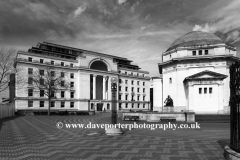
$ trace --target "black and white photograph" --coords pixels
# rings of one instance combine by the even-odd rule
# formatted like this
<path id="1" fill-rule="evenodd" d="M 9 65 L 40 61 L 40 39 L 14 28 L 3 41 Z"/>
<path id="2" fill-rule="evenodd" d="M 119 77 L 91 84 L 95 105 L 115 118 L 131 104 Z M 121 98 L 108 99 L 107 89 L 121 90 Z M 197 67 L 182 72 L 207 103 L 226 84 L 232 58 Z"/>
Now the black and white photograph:
<path id="1" fill-rule="evenodd" d="M 0 0 L 0 160 L 240 160 L 240 6 L 240 0 Z"/>

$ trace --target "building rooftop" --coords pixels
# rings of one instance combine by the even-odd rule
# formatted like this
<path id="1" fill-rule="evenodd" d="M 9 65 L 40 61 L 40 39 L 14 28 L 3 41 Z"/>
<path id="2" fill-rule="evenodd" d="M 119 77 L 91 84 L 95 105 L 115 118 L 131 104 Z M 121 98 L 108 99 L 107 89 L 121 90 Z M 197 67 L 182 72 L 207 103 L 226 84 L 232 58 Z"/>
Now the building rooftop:
<path id="1" fill-rule="evenodd" d="M 218 44 L 222 44 L 224 43 L 222 39 L 221 39 L 217 36 L 211 33 L 204 32 L 200 31 L 192 31 L 182 36 L 173 42 L 167 50 L 168 51 L 175 49 L 179 47 L 183 47 L 201 45 L 207 45 Z"/>

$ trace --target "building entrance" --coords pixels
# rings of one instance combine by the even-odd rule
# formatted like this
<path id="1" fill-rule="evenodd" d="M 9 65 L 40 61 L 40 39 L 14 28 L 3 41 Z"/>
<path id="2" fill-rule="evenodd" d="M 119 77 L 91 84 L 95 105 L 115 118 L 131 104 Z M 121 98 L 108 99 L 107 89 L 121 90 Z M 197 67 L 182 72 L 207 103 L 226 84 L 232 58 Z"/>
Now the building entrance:
<path id="1" fill-rule="evenodd" d="M 97 103 L 97 111 L 102 111 L 103 105 L 103 103 Z"/>

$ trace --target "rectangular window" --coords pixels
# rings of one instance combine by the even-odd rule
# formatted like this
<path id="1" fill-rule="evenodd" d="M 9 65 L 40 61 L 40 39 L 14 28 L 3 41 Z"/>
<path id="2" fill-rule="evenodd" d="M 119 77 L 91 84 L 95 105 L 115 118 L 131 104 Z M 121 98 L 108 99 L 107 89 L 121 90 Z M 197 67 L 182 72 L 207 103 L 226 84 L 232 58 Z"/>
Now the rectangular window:
<path id="1" fill-rule="evenodd" d="M 44 97 L 44 90 L 40 90 L 40 97 Z"/>
<path id="2" fill-rule="evenodd" d="M 208 55 L 208 50 L 205 50 L 205 55 Z"/>
<path id="3" fill-rule="evenodd" d="M 33 89 L 28 89 L 28 96 L 33 96 Z"/>
<path id="4" fill-rule="evenodd" d="M 28 107 L 33 107 L 33 101 L 28 101 Z"/>
<path id="5" fill-rule="evenodd" d="M 73 67 L 73 63 L 70 63 L 70 67 L 74 68 Z"/>
<path id="6" fill-rule="evenodd" d="M 172 78 L 169 78 L 169 82 L 171 85 L 172 81 Z"/>
<path id="7" fill-rule="evenodd" d="M 143 96 L 143 101 L 145 101 L 145 96 Z"/>
<path id="8" fill-rule="evenodd" d="M 31 62 L 32 62 L 32 57 L 28 57 L 28 61 Z"/>
<path id="9" fill-rule="evenodd" d="M 44 107 L 44 101 L 40 101 L 40 107 Z"/>
<path id="10" fill-rule="evenodd" d="M 74 87 L 74 82 L 71 82 L 70 85 L 70 87 Z"/>
<path id="11" fill-rule="evenodd" d="M 61 62 L 61 66 L 64 66 L 64 62 Z"/>
<path id="12" fill-rule="evenodd" d="M 132 86 L 134 83 L 134 81 L 131 81 Z"/>
<path id="13" fill-rule="evenodd" d="M 143 88 L 143 93 L 145 93 L 145 88 Z"/>
<path id="14" fill-rule="evenodd" d="M 71 92 L 71 98 L 74 98 L 74 92 Z"/>
<path id="15" fill-rule="evenodd" d="M 51 97 L 54 98 L 55 96 L 55 92 L 53 91 L 51 91 Z"/>
<path id="16" fill-rule="evenodd" d="M 40 63 L 44 63 L 44 59 L 40 59 Z"/>
<path id="17" fill-rule="evenodd" d="M 125 99 L 128 100 L 128 95 L 125 95 Z"/>
<path id="18" fill-rule="evenodd" d="M 202 88 L 199 88 L 199 94 L 202 94 Z"/>
<path id="19" fill-rule="evenodd" d="M 39 74 L 43 76 L 44 74 L 44 70 L 39 70 Z"/>
<path id="20" fill-rule="evenodd" d="M 65 77 L 65 73 L 63 72 L 61 72 L 61 77 Z"/>
<path id="21" fill-rule="evenodd" d="M 128 108 L 128 103 L 126 103 L 126 108 Z"/>
<path id="22" fill-rule="evenodd" d="M 143 86 L 145 86 L 145 82 L 143 82 Z"/>
<path id="23" fill-rule="evenodd" d="M 54 65 L 54 61 L 51 61 L 51 64 Z"/>
<path id="24" fill-rule="evenodd" d="M 141 96 L 137 96 L 138 101 L 139 101 L 140 97 Z"/>
<path id="25" fill-rule="evenodd" d="M 212 87 L 210 87 L 209 90 L 209 94 L 212 94 Z"/>
<path id="26" fill-rule="evenodd" d="M 65 91 L 61 91 L 61 98 L 64 98 L 65 96 Z"/>
<path id="27" fill-rule="evenodd" d="M 125 80 L 125 84 L 128 84 L 128 80 Z"/>
<path id="28" fill-rule="evenodd" d="M 61 81 L 61 87 L 64 87 L 64 81 Z"/>
<path id="29" fill-rule="evenodd" d="M 28 68 L 28 74 L 33 74 L 33 69 L 32 68 Z"/>
<path id="30" fill-rule="evenodd" d="M 143 108 L 145 108 L 145 104 L 143 104 Z"/>
<path id="31" fill-rule="evenodd" d="M 51 101 L 51 107 L 55 107 L 55 101 Z"/>
<path id="32" fill-rule="evenodd" d="M 127 72 L 125 72 L 125 75 L 127 75 Z"/>
<path id="33" fill-rule="evenodd" d="M 74 108 L 74 102 L 70 102 L 70 107 L 73 108 Z"/>
<path id="34" fill-rule="evenodd" d="M 33 84 L 33 79 L 34 78 L 30 77 L 28 79 L 28 84 L 31 85 Z"/>
<path id="35" fill-rule="evenodd" d="M 119 103 L 119 109 L 121 109 L 122 103 Z"/>
<path id="36" fill-rule="evenodd" d="M 44 85 L 44 79 L 41 78 L 40 81 L 40 85 Z"/>
<path id="37" fill-rule="evenodd" d="M 132 103 L 132 108 L 134 108 L 134 103 Z"/>
<path id="38" fill-rule="evenodd" d="M 119 91 L 121 91 L 121 86 L 119 86 Z"/>
<path id="39" fill-rule="evenodd" d="M 141 91 L 140 90 L 140 88 L 137 88 L 137 92 Z"/>
<path id="40" fill-rule="evenodd" d="M 139 85 L 139 81 L 137 81 L 137 85 Z"/>
<path id="41" fill-rule="evenodd" d="M 195 56 L 196 55 L 196 51 L 192 51 L 192 55 Z"/>
<path id="42" fill-rule="evenodd" d="M 119 100 L 121 100 L 121 95 L 119 95 Z"/>
<path id="43" fill-rule="evenodd" d="M 204 88 L 204 94 L 207 94 L 207 88 Z"/>
<path id="44" fill-rule="evenodd" d="M 126 93 L 128 91 L 128 87 L 126 87 L 125 89 Z"/>
<path id="45" fill-rule="evenodd" d="M 202 50 L 199 50 L 199 55 L 202 55 Z"/>
<path id="46" fill-rule="evenodd" d="M 132 87 L 132 92 L 134 92 L 134 87 Z"/>
<path id="47" fill-rule="evenodd" d="M 54 86 L 54 80 L 51 80 L 51 86 Z"/>
<path id="48" fill-rule="evenodd" d="M 52 71 L 50 72 L 52 77 L 56 76 L 55 75 L 55 71 Z"/>
<path id="49" fill-rule="evenodd" d="M 134 95 L 132 95 L 132 101 L 134 101 Z"/>
<path id="50" fill-rule="evenodd" d="M 144 73 L 142 76 L 144 77 Z"/>
<path id="51" fill-rule="evenodd" d="M 74 73 L 70 73 L 70 78 L 74 79 L 72 78 L 74 78 Z"/>
<path id="52" fill-rule="evenodd" d="M 61 102 L 61 108 L 64 108 L 65 106 L 65 102 Z"/>
<path id="53" fill-rule="evenodd" d="M 138 102 L 138 107 L 139 109 L 140 105 Z"/>

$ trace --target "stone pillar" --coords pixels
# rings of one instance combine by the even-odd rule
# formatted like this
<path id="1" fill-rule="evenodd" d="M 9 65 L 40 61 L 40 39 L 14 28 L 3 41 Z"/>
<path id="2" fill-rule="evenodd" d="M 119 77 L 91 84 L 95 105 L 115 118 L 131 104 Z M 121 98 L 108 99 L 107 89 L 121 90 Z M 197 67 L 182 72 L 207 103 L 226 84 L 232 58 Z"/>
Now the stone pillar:
<path id="1" fill-rule="evenodd" d="M 111 84 L 110 77 L 108 77 L 108 100 L 111 100 Z"/>
<path id="2" fill-rule="evenodd" d="M 98 75 L 93 75 L 93 99 L 96 99 L 96 76 Z"/>
<path id="3" fill-rule="evenodd" d="M 103 100 L 107 99 L 106 98 L 106 85 L 105 87 L 106 81 L 106 76 L 103 76 Z"/>

